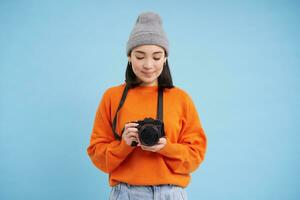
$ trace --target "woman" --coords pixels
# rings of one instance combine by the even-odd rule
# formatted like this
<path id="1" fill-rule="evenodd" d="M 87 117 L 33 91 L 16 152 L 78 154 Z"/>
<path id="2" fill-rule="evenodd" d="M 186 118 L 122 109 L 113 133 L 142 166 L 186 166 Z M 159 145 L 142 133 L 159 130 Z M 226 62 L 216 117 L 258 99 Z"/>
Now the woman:
<path id="1" fill-rule="evenodd" d="M 94 125 L 91 136 L 90 144 L 87 150 L 89 156 L 96 167 L 109 174 L 109 182 L 112 187 L 110 199 L 136 199 L 143 200 L 158 199 L 162 200 L 167 199 L 187 199 L 185 188 L 190 180 L 190 173 L 197 169 L 204 158 L 206 149 L 206 137 L 201 125 L 196 109 L 189 95 L 181 89 L 173 86 L 171 75 L 167 60 L 169 53 L 169 47 L 167 38 L 162 26 L 162 20 L 158 14 L 151 12 L 146 12 L 139 15 L 127 43 L 127 49 L 128 63 L 126 71 L 126 83 L 107 89 L 104 94 L 97 110 Z"/>

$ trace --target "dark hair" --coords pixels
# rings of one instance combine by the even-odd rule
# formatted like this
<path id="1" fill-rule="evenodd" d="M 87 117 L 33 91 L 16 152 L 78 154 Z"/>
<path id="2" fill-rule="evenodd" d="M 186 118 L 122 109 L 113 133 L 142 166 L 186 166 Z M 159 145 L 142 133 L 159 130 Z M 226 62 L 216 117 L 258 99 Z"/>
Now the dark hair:
<path id="1" fill-rule="evenodd" d="M 168 60 L 166 60 L 165 65 L 164 63 L 163 69 L 159 77 L 158 78 L 158 86 L 164 88 L 172 88 L 174 87 L 172 79 L 171 74 L 168 63 Z M 131 88 L 138 86 L 140 83 L 141 85 L 141 81 L 139 81 L 133 71 L 131 63 L 128 62 L 125 75 L 125 81 L 127 85 Z"/>

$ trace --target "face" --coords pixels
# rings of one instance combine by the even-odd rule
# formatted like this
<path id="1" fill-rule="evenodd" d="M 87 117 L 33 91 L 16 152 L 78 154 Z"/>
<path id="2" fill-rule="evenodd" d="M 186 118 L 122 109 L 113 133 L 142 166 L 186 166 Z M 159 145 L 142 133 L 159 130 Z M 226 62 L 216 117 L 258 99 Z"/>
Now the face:
<path id="1" fill-rule="evenodd" d="M 129 62 L 131 62 L 133 71 L 139 80 L 142 82 L 141 85 L 146 86 L 153 86 L 158 84 L 157 80 L 163 69 L 163 66 L 166 61 L 167 57 L 166 58 L 164 50 L 162 47 L 155 45 L 142 45 L 137 47 L 132 50 L 130 55 L 128 58 Z"/>

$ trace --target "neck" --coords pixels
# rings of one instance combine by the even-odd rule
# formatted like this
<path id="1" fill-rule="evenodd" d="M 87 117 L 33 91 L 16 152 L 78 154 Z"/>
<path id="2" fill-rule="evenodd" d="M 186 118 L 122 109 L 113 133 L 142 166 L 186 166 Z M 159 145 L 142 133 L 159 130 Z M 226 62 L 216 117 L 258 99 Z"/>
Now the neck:
<path id="1" fill-rule="evenodd" d="M 143 82 L 139 85 L 142 86 L 147 86 L 145 87 L 150 86 L 157 86 L 158 85 L 158 81 L 157 80 L 151 83 L 147 83 Z"/>

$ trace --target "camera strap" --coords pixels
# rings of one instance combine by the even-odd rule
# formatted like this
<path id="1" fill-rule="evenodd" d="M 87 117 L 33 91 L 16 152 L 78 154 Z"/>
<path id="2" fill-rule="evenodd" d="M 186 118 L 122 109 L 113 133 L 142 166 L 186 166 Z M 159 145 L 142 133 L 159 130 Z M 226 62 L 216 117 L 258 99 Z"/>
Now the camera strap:
<path id="1" fill-rule="evenodd" d="M 159 87 L 158 94 L 158 99 L 157 103 L 158 101 L 157 108 L 157 119 L 158 119 L 162 121 L 163 121 L 163 88 L 161 87 Z"/>
<path id="2" fill-rule="evenodd" d="M 121 99 L 114 118 L 112 126 L 113 132 L 115 139 L 120 141 L 121 139 L 121 137 L 116 131 L 117 118 L 119 110 L 120 110 L 124 103 L 128 93 L 129 89 L 129 88 L 126 84 L 121 98 Z M 157 115 L 157 119 L 163 121 L 163 88 L 161 87 L 160 86 L 158 90 L 158 94 Z M 123 133 L 123 130 L 122 131 Z"/>
<path id="3" fill-rule="evenodd" d="M 112 126 L 113 130 L 113 132 L 115 139 L 120 140 L 121 140 L 121 136 L 117 133 L 116 134 L 116 130 L 114 129 L 116 129 L 117 117 L 119 111 L 123 105 L 125 101 L 126 97 L 128 93 L 129 88 L 126 84 L 121 98 L 121 99 L 119 103 L 119 105 L 116 112 L 113 122 Z"/>

